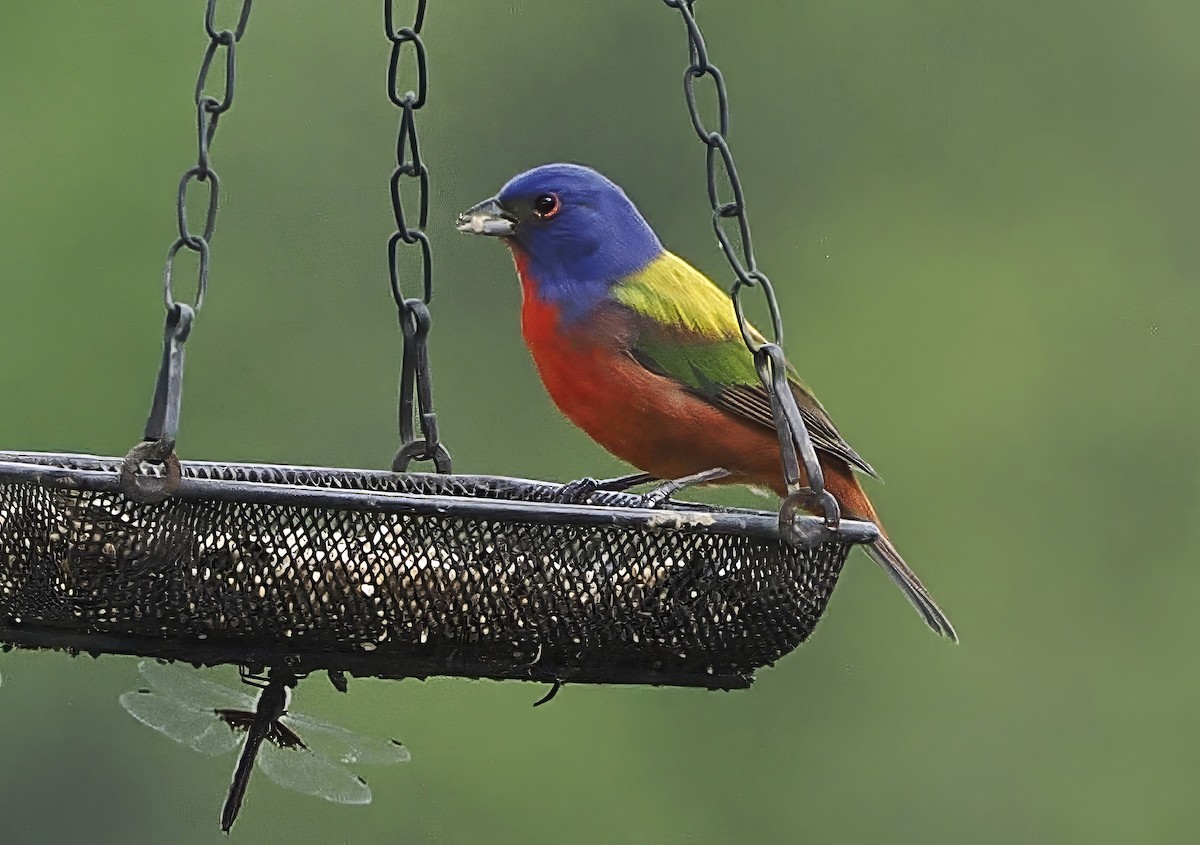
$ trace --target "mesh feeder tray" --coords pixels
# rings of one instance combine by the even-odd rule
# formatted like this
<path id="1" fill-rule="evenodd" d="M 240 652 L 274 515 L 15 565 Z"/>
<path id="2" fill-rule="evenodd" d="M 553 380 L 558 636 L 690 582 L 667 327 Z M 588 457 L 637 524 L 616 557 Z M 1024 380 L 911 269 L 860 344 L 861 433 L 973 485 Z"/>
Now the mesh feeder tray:
<path id="1" fill-rule="evenodd" d="M 0 453 L 0 640 L 10 645 L 143 655 L 205 664 L 288 665 L 298 674 L 324 668 L 386 678 L 445 676 L 563 682 L 645 683 L 727 689 L 749 687 L 754 671 L 792 650 L 810 634 L 825 608 L 851 544 L 875 536 L 870 524 L 844 522 L 835 536 L 815 517 L 797 517 L 806 538 L 780 539 L 778 514 L 670 502 L 665 509 L 646 509 L 636 495 L 598 492 L 585 505 L 557 504 L 558 485 L 507 478 L 418 474 L 268 465 L 184 462 L 178 493 L 161 504 L 141 504 L 120 493 L 120 459 L 66 454 Z"/>
<path id="2" fill-rule="evenodd" d="M 385 678 L 423 678 L 435 675 L 533 681 L 559 683 L 631 683 L 727 689 L 749 687 L 758 668 L 772 663 L 808 638 L 825 609 L 851 546 L 877 539 L 875 525 L 838 518 L 781 349 L 782 320 L 772 285 L 755 261 L 742 189 L 727 141 L 729 106 L 723 77 L 711 62 L 690 0 L 664 0 L 683 20 L 690 47 L 684 86 L 693 128 L 705 146 L 713 230 L 736 278 L 729 293 L 742 338 L 752 355 L 779 442 L 782 477 L 789 494 L 775 513 L 658 500 L 698 476 L 667 482 L 650 497 L 607 491 L 566 493 L 559 484 L 486 476 L 453 475 L 449 451 L 439 438 L 428 345 L 434 272 L 427 226 L 431 177 L 420 153 L 416 114 L 427 100 L 426 51 L 421 35 L 427 0 L 417 0 L 412 26 L 399 26 L 391 0 L 384 4 L 389 99 L 399 110 L 395 166 L 388 184 L 397 228 L 387 241 L 387 270 L 403 339 L 398 408 L 400 446 L 390 472 L 236 463 L 180 462 L 177 456 L 185 346 L 206 296 L 220 193 L 211 151 L 218 120 L 233 106 L 237 47 L 248 23 L 250 0 L 227 30 L 217 24 L 216 0 L 207 0 L 204 27 L 209 39 L 195 83 L 197 162 L 183 172 L 176 195 L 177 237 L 167 250 L 162 283 L 165 312 L 162 352 L 149 416 L 140 442 L 123 458 L 53 453 L 0 452 L 0 646 L 136 655 L 208 665 L 235 664 L 265 676 L 242 678 L 262 689 L 253 713 L 214 711 L 248 732 L 220 818 L 223 831 L 234 825 L 260 745 L 284 738 L 288 692 L 304 674 L 324 669 L 344 692 L 344 673 Z M 150 704 L 126 708 L 138 719 L 187 745 L 195 738 L 168 725 L 170 707 L 148 690 Z M 747 323 L 741 296 L 758 290 L 770 313 L 771 342 Z M 199 263 L 192 301 L 176 298 L 175 259 L 184 250 Z M 714 88 L 718 117 L 710 128 L 700 113 L 694 86 L 706 77 Z M 202 227 L 188 226 L 188 188 L 208 195 Z M 402 84 L 403 52 L 412 52 L 416 76 Z M 407 473 L 413 460 L 432 462 L 438 474 Z M 419 273 L 402 273 L 401 252 L 419 261 Z M 221 84 L 207 78 L 213 67 L 225 69 Z M 419 283 L 420 296 L 405 294 L 408 283 Z M 812 506 L 824 519 L 797 512 Z"/>
<path id="3" fill-rule="evenodd" d="M 810 634 L 825 608 L 851 545 L 876 538 L 874 525 L 837 519 L 837 503 L 823 486 L 819 460 L 791 387 L 780 340 L 783 327 L 772 285 L 754 261 L 740 183 L 724 138 L 729 115 L 724 87 L 707 53 L 689 2 L 665 1 L 683 17 L 693 56 L 686 85 L 693 125 L 706 145 L 714 229 L 735 274 L 731 304 L 758 372 L 780 444 L 782 477 L 790 493 L 777 514 L 670 502 L 652 508 L 643 496 L 594 491 L 583 504 L 567 503 L 560 485 L 508 478 L 453 475 L 450 454 L 438 436 L 428 344 L 434 273 L 427 224 L 430 175 L 420 156 L 415 113 L 426 102 L 425 48 L 420 37 L 426 2 L 419 0 L 412 27 L 398 27 L 392 3 L 384 3 L 389 99 L 400 110 L 395 169 L 389 184 L 396 227 L 387 244 L 388 277 L 403 336 L 398 412 L 401 444 L 389 472 L 246 464 L 179 462 L 177 452 L 185 347 L 207 292 L 210 248 L 218 211 L 218 179 L 211 156 L 216 122 L 233 105 L 235 53 L 250 14 L 247 0 L 232 30 L 215 27 L 216 0 L 208 0 L 204 23 L 209 40 L 195 85 L 197 162 L 183 173 L 176 196 L 177 237 L 168 249 L 162 282 L 165 313 L 162 354 L 143 440 L 123 459 L 67 454 L 0 452 L 0 643 L 272 669 L 267 689 L 278 694 L 301 674 L 322 669 L 393 678 L 439 675 L 561 682 L 651 683 L 716 688 L 747 687 L 756 669 L 788 653 Z M 720 132 L 706 130 L 696 109 L 693 81 L 707 74 L 717 87 Z M 775 341 L 769 343 L 746 323 L 740 295 L 750 288 L 763 293 Z M 175 259 L 184 250 L 195 253 L 199 267 L 193 301 L 176 298 Z M 202 228 L 189 228 L 186 197 L 193 182 L 206 182 L 208 202 Z M 400 250 L 420 260 L 420 297 L 403 291 Z M 401 86 L 402 51 L 415 51 L 416 80 Z M 219 97 L 210 92 L 209 69 L 224 65 L 227 73 Z M 722 161 L 735 203 L 722 203 L 717 176 Z M 406 473 L 412 460 L 432 461 L 439 474 Z M 815 502 L 827 520 L 796 514 Z M 735 250 L 728 226 L 740 232 L 740 250 Z M 420 211 L 405 215 L 405 196 Z"/>

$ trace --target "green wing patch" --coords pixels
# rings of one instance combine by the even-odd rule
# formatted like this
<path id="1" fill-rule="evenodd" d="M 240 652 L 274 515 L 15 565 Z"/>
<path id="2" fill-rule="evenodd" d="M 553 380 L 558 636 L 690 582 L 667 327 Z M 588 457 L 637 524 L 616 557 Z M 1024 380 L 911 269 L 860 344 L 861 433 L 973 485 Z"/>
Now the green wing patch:
<path id="1" fill-rule="evenodd" d="M 735 415 L 774 430 L 774 423 L 769 396 L 762 386 L 750 352 L 745 347 L 730 297 L 700 272 L 672 254 L 668 253 L 614 288 L 614 298 L 636 314 L 638 330 L 631 342 L 630 354 L 643 368 L 677 381 L 699 397 Z M 794 372 L 789 370 L 789 380 L 801 414 L 815 447 L 837 456 L 868 475 L 878 477 L 872 467 L 841 437 L 827 412 Z"/>

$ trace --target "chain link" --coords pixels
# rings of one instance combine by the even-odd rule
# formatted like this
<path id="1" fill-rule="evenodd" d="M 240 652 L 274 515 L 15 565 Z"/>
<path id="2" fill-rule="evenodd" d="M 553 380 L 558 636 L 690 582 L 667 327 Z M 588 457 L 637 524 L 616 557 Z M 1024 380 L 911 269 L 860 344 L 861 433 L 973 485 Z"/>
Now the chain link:
<path id="1" fill-rule="evenodd" d="M 395 152 L 396 166 L 388 182 L 397 231 L 390 236 L 387 247 L 387 262 L 391 292 L 397 307 L 404 343 L 399 391 L 398 416 L 401 445 L 392 462 L 393 471 L 404 472 L 413 460 L 431 460 L 439 473 L 450 473 L 452 465 L 448 450 L 440 441 L 436 414 L 434 410 L 427 338 L 432 323 L 428 306 L 433 294 L 432 251 L 426 229 L 429 210 L 429 170 L 422 160 L 415 113 L 425 105 L 428 92 L 427 53 L 421 36 L 426 10 L 426 0 L 418 0 L 412 26 L 397 27 L 394 0 L 384 0 L 384 26 L 391 48 L 387 71 L 387 91 L 390 101 L 401 110 Z M 399 254 L 401 247 L 416 247 L 421 263 L 421 298 L 406 297 L 400 283 Z M 413 53 L 417 76 L 415 89 L 402 89 L 400 82 L 402 58 L 406 50 Z M 417 213 L 415 225 L 404 208 L 405 184 L 415 187 L 417 194 Z M 419 418 L 422 438 L 415 437 L 414 414 Z"/>
<path id="2" fill-rule="evenodd" d="M 219 178 L 211 163 L 211 146 L 217 130 L 220 117 L 232 107 L 236 85 L 236 48 L 245 32 L 253 0 L 243 0 L 234 30 L 216 28 L 216 0 L 208 0 L 204 20 L 204 27 L 209 39 L 201 63 L 194 89 L 193 100 L 196 106 L 197 142 L 197 163 L 185 171 L 179 183 L 176 206 L 178 237 L 169 249 L 164 274 L 164 301 L 168 311 L 178 306 L 174 294 L 174 262 L 180 249 L 185 248 L 197 254 L 199 263 L 196 297 L 191 307 L 197 312 L 202 306 L 208 283 L 209 247 L 215 230 L 219 201 Z M 203 230 L 197 234 L 189 228 L 187 216 L 187 197 L 190 186 L 196 182 L 208 183 L 208 198 Z M 225 77 L 219 97 L 206 92 L 210 72 L 217 54 L 224 51 Z"/>
<path id="3" fill-rule="evenodd" d="M 151 409 L 142 441 L 129 452 L 122 465 L 119 484 L 127 496 L 143 502 L 161 502 L 175 492 L 182 475 L 175 449 L 181 403 L 184 347 L 207 292 L 211 243 L 215 230 L 219 204 L 219 178 L 211 163 L 210 153 L 220 116 L 232 108 L 236 81 L 236 47 L 245 32 L 253 0 L 243 0 L 234 30 L 216 28 L 216 0 L 208 0 L 203 25 L 209 38 L 194 87 L 197 133 L 197 163 L 184 171 L 178 186 L 176 198 L 177 237 L 168 249 L 163 273 L 163 296 L 166 313 L 162 356 Z M 175 294 L 175 261 L 182 248 L 197 254 L 198 265 L 196 290 L 193 302 L 177 301 Z M 197 233 L 190 228 L 187 215 L 187 201 L 189 188 L 196 182 L 206 183 L 208 190 L 203 229 Z M 220 97 L 206 93 L 210 71 L 216 64 L 223 64 L 225 73 Z M 141 475 L 143 464 L 160 464 L 165 468 L 160 478 Z M 216 58 L 224 50 L 223 62 Z"/>
<path id="4" fill-rule="evenodd" d="M 781 528 L 789 535 L 798 507 L 815 507 L 823 512 L 828 526 L 835 527 L 840 516 L 836 500 L 825 490 L 822 470 L 789 382 L 787 364 L 782 350 L 783 334 L 782 319 L 772 283 L 756 264 L 745 196 L 729 141 L 729 98 L 723 75 L 712 61 L 694 11 L 695 0 L 663 0 L 666 6 L 679 11 L 688 35 L 689 61 L 683 77 L 684 93 L 692 126 L 699 140 L 706 145 L 707 190 L 712 212 L 712 225 L 719 245 L 735 275 L 731 295 L 743 340 L 754 357 L 757 371 L 768 394 L 781 447 L 782 469 L 789 493 L 780 509 Z M 749 325 L 741 295 L 748 288 L 761 289 L 771 319 L 772 341 L 767 341 Z M 701 113 L 696 83 L 707 78 L 717 101 L 716 129 L 706 124 Z M 802 464 L 809 487 L 801 488 L 799 471 Z"/>

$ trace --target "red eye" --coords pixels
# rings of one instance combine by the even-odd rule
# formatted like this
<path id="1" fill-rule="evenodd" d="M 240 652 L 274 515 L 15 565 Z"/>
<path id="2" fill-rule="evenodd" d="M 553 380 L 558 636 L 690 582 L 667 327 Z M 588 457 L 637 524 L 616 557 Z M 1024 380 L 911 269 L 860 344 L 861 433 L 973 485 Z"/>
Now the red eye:
<path id="1" fill-rule="evenodd" d="M 533 202 L 533 209 L 535 214 L 539 219 L 546 220 L 553 218 L 561 209 L 561 203 L 557 195 L 552 193 L 548 193 L 537 196 Z"/>

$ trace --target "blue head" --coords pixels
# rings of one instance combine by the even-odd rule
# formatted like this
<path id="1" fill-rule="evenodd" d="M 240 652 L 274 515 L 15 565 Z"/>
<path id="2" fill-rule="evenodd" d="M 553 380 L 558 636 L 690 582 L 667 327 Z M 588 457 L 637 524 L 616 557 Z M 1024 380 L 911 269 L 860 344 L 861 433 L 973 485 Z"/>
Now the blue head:
<path id="1" fill-rule="evenodd" d="M 610 287 L 623 278 L 645 267 L 664 251 L 656 235 L 621 188 L 593 169 L 574 164 L 547 164 L 525 172 L 510 180 L 496 197 L 480 203 L 458 217 L 459 231 L 505 237 L 524 259 L 527 280 L 536 287 L 539 297 L 558 306 L 563 317 L 569 321 L 584 316 L 599 302 L 607 298 Z"/>

